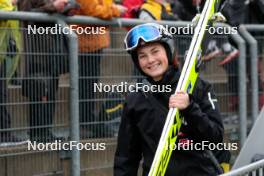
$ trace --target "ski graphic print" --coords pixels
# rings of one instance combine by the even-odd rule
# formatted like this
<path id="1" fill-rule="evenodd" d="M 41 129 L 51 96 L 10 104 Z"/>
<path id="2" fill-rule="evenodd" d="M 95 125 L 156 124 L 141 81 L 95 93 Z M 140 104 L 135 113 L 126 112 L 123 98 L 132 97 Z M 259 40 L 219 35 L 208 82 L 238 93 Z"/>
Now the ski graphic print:
<path id="1" fill-rule="evenodd" d="M 198 22 L 195 28 L 194 36 L 193 37 L 188 51 L 185 60 L 179 80 L 176 91 L 184 91 L 188 93 L 192 93 L 195 84 L 198 76 L 198 69 L 197 67 L 201 61 L 201 47 L 203 39 L 209 20 L 212 20 L 214 15 L 215 11 L 216 4 L 218 0 L 207 0 L 204 6 L 203 10 L 201 14 L 198 18 L 199 18 Z M 150 171 L 148 176 L 164 176 L 172 153 L 172 151 L 169 146 L 176 144 L 177 136 L 181 127 L 182 122 L 178 108 L 171 108 L 168 113 L 166 120 L 157 149 L 155 155 Z"/>

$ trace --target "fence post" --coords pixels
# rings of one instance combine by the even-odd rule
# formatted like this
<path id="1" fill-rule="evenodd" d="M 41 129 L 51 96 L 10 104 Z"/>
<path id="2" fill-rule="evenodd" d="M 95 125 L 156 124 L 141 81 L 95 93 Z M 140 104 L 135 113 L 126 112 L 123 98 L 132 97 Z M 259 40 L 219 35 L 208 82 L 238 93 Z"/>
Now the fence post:
<path id="1" fill-rule="evenodd" d="M 258 52 L 258 46 L 257 42 L 250 33 L 249 33 L 244 25 L 242 25 L 239 27 L 239 31 L 240 33 L 245 39 L 248 43 L 250 48 L 250 61 L 251 67 L 250 65 L 251 71 L 251 85 L 252 95 L 251 99 L 252 115 L 253 119 L 252 117 L 253 122 L 255 122 L 257 118 L 259 110 L 258 97 L 259 91 L 258 72 L 258 60 L 257 56 Z"/>
<path id="2" fill-rule="evenodd" d="M 80 138 L 79 133 L 79 88 L 78 59 L 78 46 L 77 35 L 75 34 L 73 35 L 69 35 L 69 39 L 68 43 L 69 43 L 70 74 L 70 122 L 71 130 L 70 128 L 71 141 L 75 141 L 79 142 Z M 72 161 L 71 170 L 71 175 L 74 176 L 79 176 L 80 174 L 80 151 L 73 147 L 71 161 Z"/>
<path id="3" fill-rule="evenodd" d="M 246 139 L 247 133 L 247 103 L 246 76 L 246 46 L 245 42 L 242 37 L 238 34 L 234 34 L 230 36 L 234 41 L 238 43 L 238 47 L 240 52 L 239 57 L 238 66 L 239 80 L 238 78 L 239 84 L 238 82 L 239 88 L 239 108 L 240 126 L 240 146 L 244 146 L 243 145 Z"/>
<path id="4" fill-rule="evenodd" d="M 231 33 L 230 35 L 231 37 L 238 46 L 239 51 L 240 51 L 238 63 L 238 78 L 239 76 L 238 83 L 239 87 L 238 85 L 239 90 L 238 94 L 239 98 L 239 111 L 240 135 L 240 146 L 242 147 L 246 139 L 247 133 L 247 103 L 246 76 L 246 45 L 244 39 L 237 33 L 233 34 Z M 228 28 L 232 26 L 230 26 L 226 24 L 218 24 L 215 26 L 228 27 Z"/>
<path id="5" fill-rule="evenodd" d="M 68 30 L 66 35 L 69 49 L 69 53 L 70 85 L 70 96 L 69 100 L 70 110 L 70 141 L 78 142 L 76 143 L 80 142 L 79 125 L 79 88 L 78 57 L 78 38 L 76 34 L 68 28 L 66 28 L 67 24 L 63 21 L 58 18 L 58 23 L 60 24 Z M 74 146 L 71 151 L 71 176 L 80 176 L 80 151 L 76 148 L 78 147 Z"/>

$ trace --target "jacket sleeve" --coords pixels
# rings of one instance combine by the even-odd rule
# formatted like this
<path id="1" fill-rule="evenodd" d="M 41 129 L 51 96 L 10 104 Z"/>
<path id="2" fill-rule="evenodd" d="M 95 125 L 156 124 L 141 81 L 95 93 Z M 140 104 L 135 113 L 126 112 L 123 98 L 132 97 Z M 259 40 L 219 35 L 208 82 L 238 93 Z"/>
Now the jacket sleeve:
<path id="1" fill-rule="evenodd" d="M 0 0 L 0 10 L 7 11 L 13 11 L 14 7 L 11 3 L 11 1 L 9 0 Z"/>
<path id="2" fill-rule="evenodd" d="M 125 103 L 123 113 L 119 130 L 118 139 L 117 149 L 116 150 L 114 162 L 114 176 L 133 176 L 137 175 L 137 173 L 139 165 L 142 155 L 141 145 L 140 141 L 140 136 L 135 124 L 132 120 L 133 114 L 129 109 L 127 106 L 127 103 Z"/>
<path id="3" fill-rule="evenodd" d="M 89 0 L 91 1 L 83 0 L 78 0 L 79 4 L 81 4 L 80 14 L 88 16 L 92 16 L 104 19 L 110 19 L 114 17 L 119 17 L 120 15 L 120 13 L 118 9 L 111 3 L 106 3 L 105 0 L 101 1 L 104 3 L 99 3 L 99 1 L 97 0 Z"/>
<path id="4" fill-rule="evenodd" d="M 140 10 L 139 15 L 139 19 L 145 20 L 148 21 L 152 21 L 156 19 L 151 15 L 151 14 L 144 10 Z"/>
<path id="5" fill-rule="evenodd" d="M 171 14 L 171 9 L 170 4 L 166 4 L 161 6 L 162 10 L 161 15 L 161 20 L 165 20 L 174 21 L 179 20 L 178 16 L 172 13 Z"/>
<path id="6" fill-rule="evenodd" d="M 38 9 L 39 11 L 50 12 L 48 13 L 53 13 L 57 11 L 53 4 L 53 0 L 31 0 L 31 5 L 33 9 Z"/>
<path id="7" fill-rule="evenodd" d="M 184 110 L 182 111 L 182 115 L 183 115 L 188 125 L 188 130 L 194 138 L 194 140 L 199 141 L 207 141 L 215 143 L 219 143 L 223 141 L 223 130 L 224 132 L 221 116 L 220 114 L 216 97 L 211 85 L 207 83 L 200 81 L 199 85 L 196 87 L 199 87 L 195 94 L 192 94 L 197 97 L 194 97 L 190 96 L 191 98 L 191 102 L 189 106 Z M 199 96 L 200 93 L 203 96 Z"/>

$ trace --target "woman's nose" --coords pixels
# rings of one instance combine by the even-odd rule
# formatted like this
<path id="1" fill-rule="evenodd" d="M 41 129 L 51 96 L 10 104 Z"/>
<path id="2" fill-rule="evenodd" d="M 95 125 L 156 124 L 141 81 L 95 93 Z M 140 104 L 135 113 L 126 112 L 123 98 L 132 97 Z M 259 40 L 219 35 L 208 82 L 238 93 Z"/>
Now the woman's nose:
<path id="1" fill-rule="evenodd" d="M 148 63 L 151 63 L 155 61 L 155 58 L 152 56 L 148 56 Z"/>

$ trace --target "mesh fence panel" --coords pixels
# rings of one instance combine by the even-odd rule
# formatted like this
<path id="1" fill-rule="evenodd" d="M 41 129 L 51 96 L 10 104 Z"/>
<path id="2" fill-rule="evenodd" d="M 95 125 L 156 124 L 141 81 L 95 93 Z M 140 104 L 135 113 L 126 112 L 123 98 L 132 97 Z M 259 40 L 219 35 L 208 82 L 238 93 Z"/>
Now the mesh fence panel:
<path id="1" fill-rule="evenodd" d="M 8 43 L 7 48 L 2 48 L 1 53 L 2 60 L 1 65 L 1 112 L 0 147 L 1 175 L 33 175 L 53 173 L 62 173 L 62 162 L 58 152 L 46 149 L 47 143 L 59 140 L 68 139 L 69 134 L 68 109 L 68 82 L 66 87 L 63 82 L 67 81 L 67 76 L 61 74 L 68 72 L 67 44 L 63 35 L 37 34 L 33 34 L 21 27 L 20 31 L 21 39 L 21 50 L 17 49 L 19 44 L 10 49 L 10 40 L 8 37 L 6 41 Z M 34 144 L 37 145 L 44 150 L 34 150 Z M 13 29 L 5 29 L 1 28 L 2 35 L 4 31 L 15 30 Z M 11 73 L 15 66 L 15 72 Z M 16 64 L 16 59 L 20 60 Z"/>

